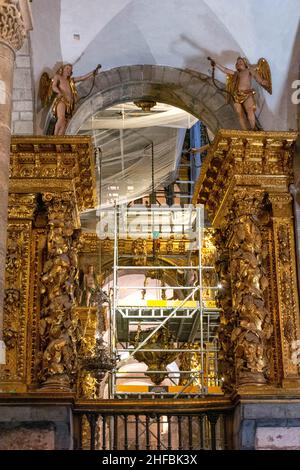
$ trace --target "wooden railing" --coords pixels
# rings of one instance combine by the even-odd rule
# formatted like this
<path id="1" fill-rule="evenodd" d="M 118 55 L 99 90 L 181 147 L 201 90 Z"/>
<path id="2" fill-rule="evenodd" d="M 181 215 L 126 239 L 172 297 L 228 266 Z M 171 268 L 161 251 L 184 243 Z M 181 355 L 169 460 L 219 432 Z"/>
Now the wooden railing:
<path id="1" fill-rule="evenodd" d="M 122 400 L 110 400 L 77 402 L 74 412 L 74 445 L 75 449 L 106 450 L 199 450 L 209 449 L 214 450 L 231 448 L 231 415 L 232 405 L 223 399 L 209 400 L 162 400 L 144 401 Z"/>

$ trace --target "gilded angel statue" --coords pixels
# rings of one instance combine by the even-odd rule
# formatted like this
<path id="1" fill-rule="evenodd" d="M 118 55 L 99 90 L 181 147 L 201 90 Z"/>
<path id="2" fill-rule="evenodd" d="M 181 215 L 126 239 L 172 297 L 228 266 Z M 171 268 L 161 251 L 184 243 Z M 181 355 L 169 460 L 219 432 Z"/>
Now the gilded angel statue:
<path id="1" fill-rule="evenodd" d="M 43 73 L 40 80 L 38 94 L 43 107 L 51 104 L 51 111 L 56 120 L 54 135 L 64 135 L 69 119 L 72 117 L 76 103 L 78 99 L 76 83 L 88 79 L 96 74 L 101 67 L 101 65 L 99 65 L 91 72 L 85 75 L 77 77 L 72 77 L 73 68 L 71 64 L 63 64 L 57 71 L 52 80 L 49 76 L 47 72 Z"/>
<path id="2" fill-rule="evenodd" d="M 266 90 L 272 95 L 272 84 L 270 68 L 266 59 L 260 58 L 257 64 L 251 65 L 245 57 L 238 57 L 236 63 L 236 70 L 232 70 L 217 63 L 212 58 L 208 57 L 213 68 L 216 67 L 225 74 L 227 75 L 226 90 L 228 97 L 228 101 L 232 100 L 235 109 L 238 115 L 241 128 L 244 130 L 255 129 L 256 122 L 255 117 L 256 104 L 255 99 L 255 91 L 252 87 L 252 80 L 253 78 Z"/>

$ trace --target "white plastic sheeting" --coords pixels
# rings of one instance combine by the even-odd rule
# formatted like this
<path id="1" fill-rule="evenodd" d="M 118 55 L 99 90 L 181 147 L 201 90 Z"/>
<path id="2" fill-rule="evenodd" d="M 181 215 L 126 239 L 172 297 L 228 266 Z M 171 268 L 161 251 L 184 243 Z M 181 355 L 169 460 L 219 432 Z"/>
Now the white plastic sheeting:
<path id="1" fill-rule="evenodd" d="M 134 103 L 125 103 L 111 107 L 106 113 L 105 111 L 96 115 L 90 120 L 86 121 L 81 127 L 81 131 L 92 129 L 134 129 L 152 127 L 157 126 L 179 128 L 190 128 L 197 122 L 197 118 L 186 112 L 178 108 L 166 104 L 160 103 L 156 104 L 149 113 L 138 109 Z M 115 119 L 117 115 L 119 118 Z"/>
<path id="2" fill-rule="evenodd" d="M 88 134 L 92 135 L 95 147 L 99 148 L 97 163 L 97 188 L 99 205 L 106 207 L 122 203 L 126 203 L 150 193 L 154 182 L 154 189 L 162 185 L 166 186 L 174 180 L 183 145 L 186 129 L 191 127 L 198 119 L 184 111 L 165 104 L 159 103 L 149 112 L 144 112 L 132 103 L 124 103 L 98 112 L 94 116 L 83 123 L 80 130 L 80 134 Z M 152 149 L 153 147 L 154 181 L 152 181 Z"/>
<path id="3" fill-rule="evenodd" d="M 122 160 L 120 156 L 116 164 L 119 168 L 123 166 L 120 171 L 112 171 L 112 167 L 116 167 L 115 157 L 106 158 L 104 153 L 102 153 L 102 167 L 100 171 L 100 163 L 98 159 L 98 175 L 102 174 L 111 175 L 102 179 L 102 183 L 97 186 L 100 205 L 106 207 L 113 205 L 115 202 L 118 204 L 129 202 L 150 193 L 152 189 L 152 145 L 144 141 L 144 146 L 139 150 L 127 153 L 125 152 Z M 154 187 L 156 188 L 162 184 L 166 185 L 175 179 L 177 164 L 181 154 L 185 133 L 185 129 L 179 129 L 178 131 L 172 130 L 172 135 L 165 141 L 153 143 L 154 165 Z"/>

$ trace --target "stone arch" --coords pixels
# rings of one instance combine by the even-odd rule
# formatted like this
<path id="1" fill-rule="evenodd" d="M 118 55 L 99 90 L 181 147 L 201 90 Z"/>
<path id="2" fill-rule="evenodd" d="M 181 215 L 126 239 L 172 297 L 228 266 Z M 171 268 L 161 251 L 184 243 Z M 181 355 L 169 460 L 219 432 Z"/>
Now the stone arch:
<path id="1" fill-rule="evenodd" d="M 214 134 L 221 128 L 239 128 L 237 117 L 231 105 L 227 104 L 224 94 L 215 88 L 210 77 L 194 70 L 175 68 L 157 65 L 134 65 L 115 68 L 101 73 L 96 76 L 93 94 L 85 99 L 79 107 L 68 125 L 67 134 L 77 134 L 82 123 L 96 112 L 118 103 L 143 99 L 158 101 L 178 107 L 201 119 Z M 83 82 L 79 87 L 79 96 L 85 96 L 90 92 L 91 82 Z"/>

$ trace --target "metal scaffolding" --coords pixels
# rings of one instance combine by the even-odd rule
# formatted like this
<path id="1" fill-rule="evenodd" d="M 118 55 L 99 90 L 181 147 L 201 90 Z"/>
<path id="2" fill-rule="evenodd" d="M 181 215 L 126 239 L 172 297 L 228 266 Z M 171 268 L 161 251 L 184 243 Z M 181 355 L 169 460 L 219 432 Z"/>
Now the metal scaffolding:
<path id="1" fill-rule="evenodd" d="M 203 253 L 204 223 L 203 206 L 188 206 L 184 207 L 140 206 L 114 208 L 113 222 L 114 251 L 113 270 L 113 285 L 111 290 L 110 341 L 111 354 L 118 359 L 116 368 L 112 371 L 110 383 L 110 398 L 180 397 L 199 396 L 221 393 L 218 375 L 218 346 L 216 332 L 219 320 L 219 311 L 215 303 L 215 295 L 218 288 L 214 270 L 214 266 L 205 264 L 206 259 Z M 121 285 L 120 279 L 129 274 L 143 275 L 144 281 L 141 285 Z M 129 239 L 133 242 L 131 253 L 125 253 L 120 250 L 121 243 Z M 137 361 L 148 364 L 148 369 L 141 371 L 138 366 L 132 368 Z M 124 289 L 127 293 L 131 290 L 137 295 L 127 300 L 124 296 Z M 152 279 L 155 285 L 148 285 L 148 279 Z"/>

